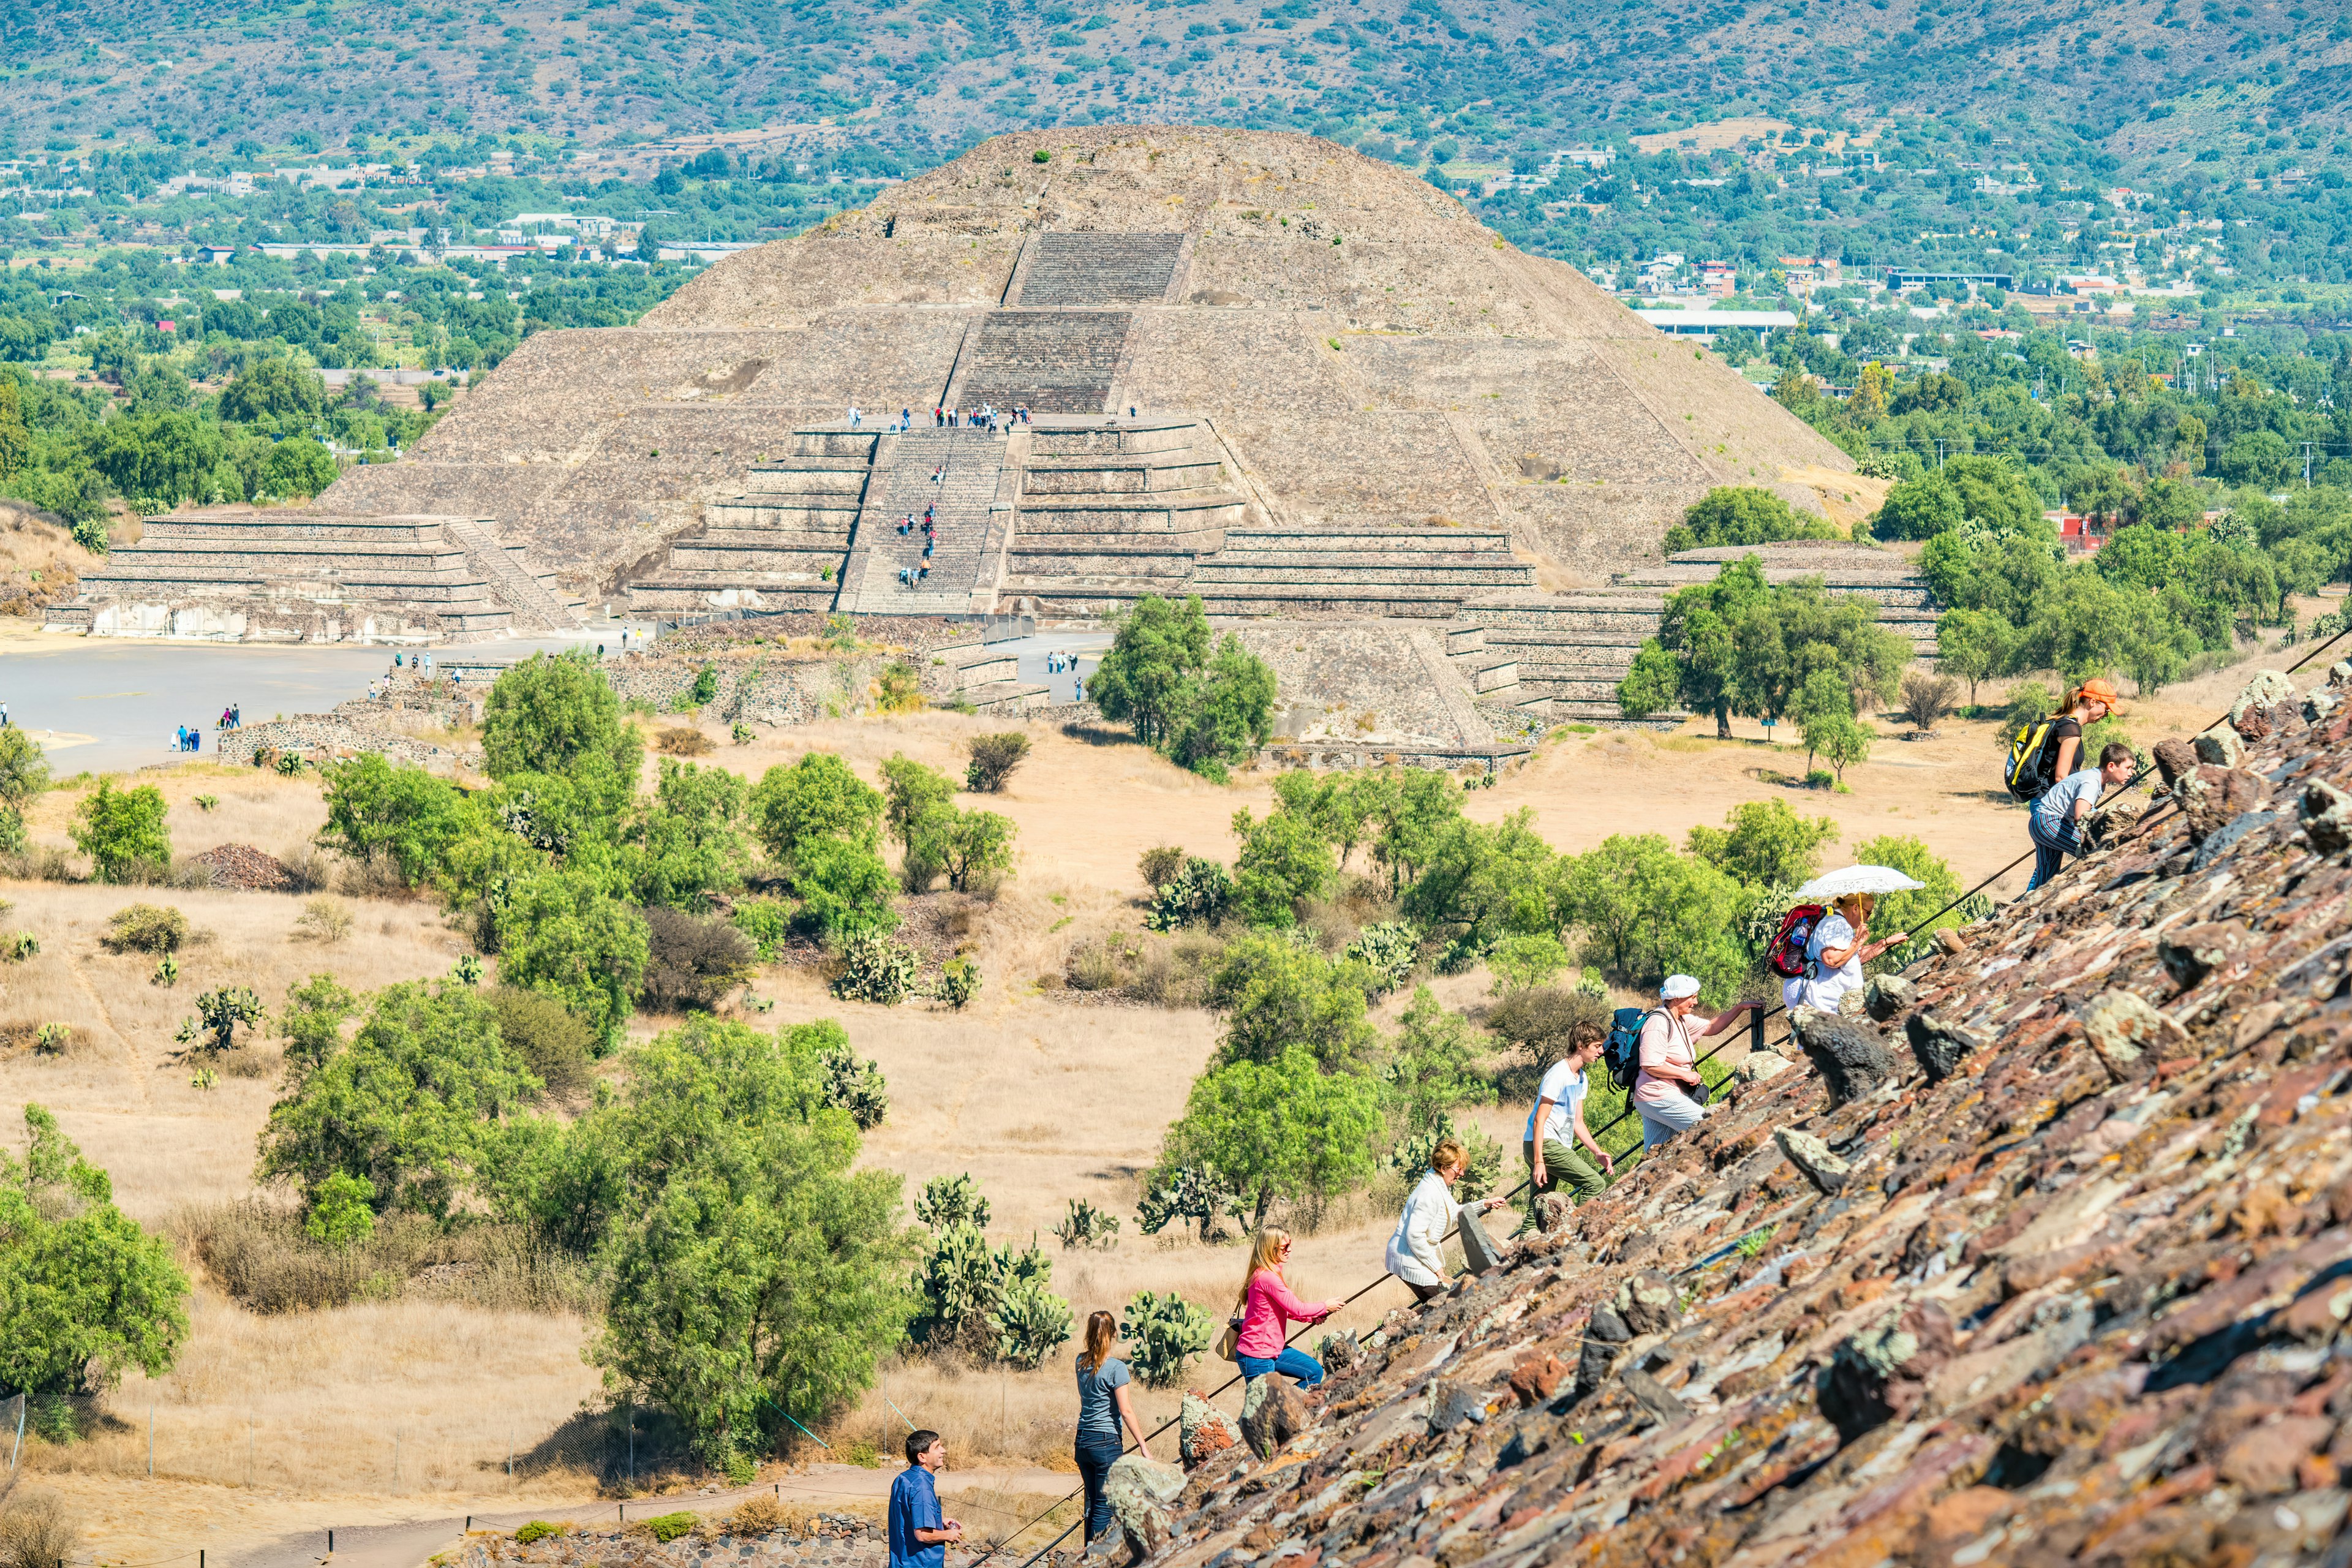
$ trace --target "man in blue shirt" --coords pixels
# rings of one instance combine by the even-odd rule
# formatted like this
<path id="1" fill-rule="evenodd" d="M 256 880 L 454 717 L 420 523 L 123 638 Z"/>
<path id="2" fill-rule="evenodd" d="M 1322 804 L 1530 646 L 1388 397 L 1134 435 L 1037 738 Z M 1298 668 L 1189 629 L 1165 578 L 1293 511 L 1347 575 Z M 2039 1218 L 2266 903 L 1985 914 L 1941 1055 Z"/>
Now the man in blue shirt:
<path id="1" fill-rule="evenodd" d="M 942 1517 L 933 1475 L 946 1465 L 946 1452 L 940 1434 L 926 1429 L 910 1434 L 904 1447 L 909 1466 L 893 1481 L 888 1510 L 888 1568 L 945 1568 L 946 1543 L 962 1540 L 961 1523 Z"/>

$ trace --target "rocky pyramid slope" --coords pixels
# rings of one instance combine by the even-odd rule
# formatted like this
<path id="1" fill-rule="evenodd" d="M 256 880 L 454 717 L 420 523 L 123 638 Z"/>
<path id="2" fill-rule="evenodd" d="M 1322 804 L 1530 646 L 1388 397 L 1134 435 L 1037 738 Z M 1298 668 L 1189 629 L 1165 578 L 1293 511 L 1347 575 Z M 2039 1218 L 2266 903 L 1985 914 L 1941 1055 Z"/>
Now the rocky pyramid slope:
<path id="1" fill-rule="evenodd" d="M 1129 1500 L 1133 1533 L 1163 1568 L 1591 1564 L 2345 1563 L 2343 1468 L 2352 1457 L 2352 664 L 2305 698 L 2267 676 L 2239 703 L 2232 728 L 2160 749 L 2167 799 L 2116 842 L 1873 994 L 1874 1017 L 1805 1022 L 1802 1069 L 1745 1081 L 1716 1116 L 1475 1286 L 1369 1335 L 1297 1436 L 1257 1412 L 1266 1458 L 1240 1447 L 1207 1457 L 1162 1510 Z"/>

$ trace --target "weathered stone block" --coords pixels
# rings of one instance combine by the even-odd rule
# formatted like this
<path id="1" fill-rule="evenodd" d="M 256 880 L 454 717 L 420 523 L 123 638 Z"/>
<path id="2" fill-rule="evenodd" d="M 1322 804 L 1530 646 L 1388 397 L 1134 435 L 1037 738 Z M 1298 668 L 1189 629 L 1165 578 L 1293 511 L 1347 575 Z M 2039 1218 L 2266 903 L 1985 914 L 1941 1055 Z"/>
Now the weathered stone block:
<path id="1" fill-rule="evenodd" d="M 1965 1058 L 1984 1047 L 1986 1041 L 1969 1030 L 1939 1019 L 1931 1010 L 1923 1010 L 1906 1020 L 1906 1032 L 1912 1052 L 1932 1082 L 1939 1082 L 1957 1072 Z"/>
<path id="2" fill-rule="evenodd" d="M 1193 1468 L 1241 1441 L 1241 1434 L 1232 1420 L 1210 1403 L 1207 1395 L 1197 1390 L 1187 1390 L 1180 1410 L 1179 1451 L 1186 1468 Z"/>
<path id="3" fill-rule="evenodd" d="M 2200 733 L 2193 738 L 2192 744 L 2200 763 L 2228 769 L 2237 768 L 2242 761 L 2245 748 L 2243 739 L 2232 729 L 2218 727 Z"/>
<path id="4" fill-rule="evenodd" d="M 1248 1380 L 1241 1418 L 1241 1434 L 1252 1451 L 1261 1458 L 1267 1458 L 1307 1427 L 1310 1414 L 1296 1387 L 1279 1374 L 1270 1373 Z"/>
<path id="5" fill-rule="evenodd" d="M 1887 1023 L 1916 1006 L 1916 985 L 1897 974 L 1883 974 L 1871 979 L 1866 992 L 1865 1011 L 1870 1017 L 1880 1023 Z"/>
<path id="6" fill-rule="evenodd" d="M 2183 808 L 2191 842 L 2198 844 L 2242 814 L 2260 808 L 2270 794 L 2269 781 L 2242 769 L 2209 764 L 2201 764 L 2180 779 L 2174 791 Z"/>
<path id="7" fill-rule="evenodd" d="M 2304 789 L 2297 809 L 2305 835 L 2314 848 L 2324 854 L 2338 854 L 2352 845 L 2352 795 L 2323 781 L 2314 781 Z"/>
<path id="8" fill-rule="evenodd" d="M 1738 1080 L 1750 1083 L 1764 1081 L 1790 1069 L 1795 1065 L 1785 1057 L 1769 1050 L 1759 1050 L 1752 1052 L 1733 1068 L 1733 1076 Z"/>
<path id="9" fill-rule="evenodd" d="M 1679 1321 L 1681 1313 L 1674 1280 L 1655 1269 L 1643 1269 L 1621 1284 L 1612 1302 L 1617 1315 L 1634 1335 L 1670 1332 Z"/>
<path id="10" fill-rule="evenodd" d="M 1486 1233 L 1474 1212 L 1465 1209 L 1459 1218 L 1458 1238 L 1463 1246 L 1467 1271 L 1473 1275 L 1482 1275 L 1500 1267 L 1511 1257 L 1508 1244 L 1497 1241 Z"/>
<path id="11" fill-rule="evenodd" d="M 2086 1007 L 2082 1016 L 2085 1037 L 2110 1074 L 2119 1082 L 2146 1071 L 2158 1056 L 2185 1053 L 2189 1047 L 2189 1037 L 2181 1026 L 2133 992 L 2117 989 L 2104 993 Z"/>
<path id="12" fill-rule="evenodd" d="M 1654 1375 L 1637 1367 L 1627 1370 L 1622 1380 L 1627 1391 L 1643 1409 L 1663 1425 L 1669 1425 L 1685 1419 L 1689 1414 L 1688 1406 L 1675 1394 L 1660 1384 Z"/>
<path id="13" fill-rule="evenodd" d="M 1932 1300 L 1914 1304 L 1894 1319 L 1848 1337 L 1839 1346 L 1816 1384 L 1819 1406 L 1847 1442 L 1890 1419 L 1907 1418 L 1926 1398 L 1928 1379 L 1954 1354 L 1953 1326 L 1942 1305 Z"/>
<path id="14" fill-rule="evenodd" d="M 2158 956 L 2168 973 L 2183 990 L 2194 985 L 2243 948 L 2250 933 L 2242 921 L 2206 922 L 2170 931 L 2158 940 Z"/>
<path id="15" fill-rule="evenodd" d="M 1849 1163 L 1831 1150 L 1824 1140 L 1799 1130 L 1781 1128 L 1774 1131 L 1774 1139 L 1783 1153 L 1822 1194 L 1832 1196 L 1843 1189 L 1852 1173 Z"/>
<path id="16" fill-rule="evenodd" d="M 1173 1536 L 1173 1517 L 1169 1505 L 1182 1492 L 1186 1479 L 1182 1469 L 1129 1454 L 1114 1462 L 1105 1479 L 1105 1498 L 1139 1561 L 1160 1552 Z"/>
<path id="17" fill-rule="evenodd" d="M 1487 1418 L 1489 1396 L 1486 1390 L 1458 1380 L 1441 1378 L 1433 1384 L 1430 1394 L 1429 1426 L 1432 1435 L 1439 1435 L 1466 1425 L 1484 1425 Z"/>
<path id="18" fill-rule="evenodd" d="M 1843 1103 L 1868 1095 L 1895 1075 L 1895 1063 L 1875 1027 L 1864 1020 L 1828 1015 L 1801 1008 L 1790 1014 L 1791 1027 L 1809 1059 L 1823 1076 L 1834 1102 Z"/>
<path id="19" fill-rule="evenodd" d="M 2159 742 L 2152 749 L 2152 756 L 2165 789 L 2170 791 L 2179 779 L 2197 766 L 2200 761 L 2196 749 L 2190 742 L 2175 737 Z"/>
<path id="20" fill-rule="evenodd" d="M 1510 1386 L 1523 1407 L 1530 1407 L 1551 1398 L 1570 1370 L 1548 1350 L 1529 1349 L 1515 1362 L 1509 1381 Z"/>

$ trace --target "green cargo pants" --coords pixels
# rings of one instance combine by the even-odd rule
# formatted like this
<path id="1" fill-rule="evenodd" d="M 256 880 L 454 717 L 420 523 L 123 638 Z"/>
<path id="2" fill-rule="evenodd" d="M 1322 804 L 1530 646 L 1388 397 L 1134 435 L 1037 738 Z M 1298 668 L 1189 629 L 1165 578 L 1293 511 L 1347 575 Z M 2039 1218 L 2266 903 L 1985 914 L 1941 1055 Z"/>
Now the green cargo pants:
<path id="1" fill-rule="evenodd" d="M 1547 1179 L 1540 1186 L 1531 1187 L 1524 1205 L 1524 1216 L 1516 1235 L 1525 1235 L 1536 1227 L 1536 1199 L 1565 1186 L 1571 1199 L 1580 1204 L 1604 1190 L 1607 1184 L 1604 1176 L 1581 1150 L 1571 1149 L 1552 1139 L 1545 1139 L 1542 1151 Z M 1536 1152 L 1534 1140 L 1523 1140 L 1523 1156 L 1528 1169 L 1532 1173 Z"/>

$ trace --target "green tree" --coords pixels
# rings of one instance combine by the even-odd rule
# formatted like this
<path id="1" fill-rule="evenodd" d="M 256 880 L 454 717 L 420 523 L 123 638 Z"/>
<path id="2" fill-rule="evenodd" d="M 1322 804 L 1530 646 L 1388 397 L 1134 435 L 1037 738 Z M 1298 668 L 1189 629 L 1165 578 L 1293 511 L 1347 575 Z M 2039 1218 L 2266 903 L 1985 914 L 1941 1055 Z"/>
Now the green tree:
<path id="1" fill-rule="evenodd" d="M 838 838 L 820 838 L 799 851 L 792 886 L 802 901 L 797 919 L 804 928 L 835 943 L 858 936 L 896 931 L 900 920 L 890 902 L 897 885 L 882 858 L 869 845 Z"/>
<path id="2" fill-rule="evenodd" d="M 1810 773 L 1815 754 L 1822 749 L 1822 742 L 1837 724 L 1854 720 L 1854 707 L 1852 692 L 1841 677 L 1832 670 L 1815 670 L 1798 693 L 1793 707 L 1807 749 L 1807 765 Z"/>
<path id="3" fill-rule="evenodd" d="M 1191 690 L 1191 711 L 1169 751 L 1175 761 L 1191 771 L 1222 781 L 1229 766 L 1249 758 L 1270 736 L 1277 681 L 1270 667 L 1249 652 L 1230 632 L 1219 643 L 1207 667 Z"/>
<path id="4" fill-rule="evenodd" d="M 953 780 L 941 771 L 905 757 L 903 753 L 895 753 L 880 765 L 884 779 L 884 823 L 889 836 L 904 846 L 910 844 L 910 829 L 915 823 L 934 808 L 951 805 L 958 788 Z"/>
<path id="5" fill-rule="evenodd" d="M 1320 899 L 1328 891 L 1338 873 L 1331 847 L 1308 818 L 1277 808 L 1260 823 L 1244 808 L 1234 813 L 1231 828 L 1242 845 L 1234 865 L 1234 906 L 1250 926 L 1284 929 L 1296 923 L 1296 905 L 1302 900 Z"/>
<path id="6" fill-rule="evenodd" d="M 1985 679 L 2007 672 L 2015 638 L 2014 629 L 2000 616 L 1979 610 L 1952 607 L 1938 616 L 1937 634 L 1938 669 L 1969 682 L 1970 705 L 1976 704 L 1979 683 Z"/>
<path id="7" fill-rule="evenodd" d="M 1785 500 L 1769 489 L 1749 486 L 1717 487 L 1685 510 L 1682 521 L 1668 530 L 1661 548 L 1668 555 L 1700 547 L 1759 545 L 1800 539 L 1836 539 L 1845 537 L 1843 532 L 1816 515 L 1792 509 Z"/>
<path id="8" fill-rule="evenodd" d="M 101 778 L 96 790 L 81 801 L 68 832 L 78 847 L 91 858 L 96 879 L 117 884 L 139 877 L 144 868 L 168 865 L 172 853 L 165 821 L 167 805 L 160 790 L 150 784 L 125 791 L 115 790 L 110 778 Z"/>
<path id="9" fill-rule="evenodd" d="M 394 765 L 382 753 L 370 752 L 343 762 L 330 762 L 323 769 L 327 821 L 317 842 L 362 863 L 382 857 L 398 867 L 404 881 L 412 887 L 428 879 L 441 867 L 447 851 L 467 828 L 464 797 L 456 786 L 414 765 Z"/>
<path id="10" fill-rule="evenodd" d="M 181 500 L 201 498 L 208 476 L 223 456 L 223 444 L 218 429 L 184 410 L 153 410 L 123 415 L 94 427 L 86 440 L 86 454 L 92 468 L 136 507 L 166 510 Z"/>
<path id="11" fill-rule="evenodd" d="M 821 844 L 838 843 L 876 850 L 885 798 L 856 775 L 836 754 L 812 752 L 792 764 L 770 768 L 751 793 L 749 813 L 755 835 L 788 878 L 803 870 L 803 861 Z"/>
<path id="12" fill-rule="evenodd" d="M 1207 1005 L 1225 1015 L 1226 1031 L 1221 1040 L 1219 1061 L 1270 1063 L 1293 1046 L 1304 1048 L 1328 1070 L 1342 1070 L 1367 1059 L 1378 1044 L 1378 1032 L 1366 1017 L 1370 972 L 1356 963 L 1334 963 L 1312 950 L 1276 934 L 1253 932 L 1230 943 L 1207 991 Z"/>
<path id="13" fill-rule="evenodd" d="M 1495 826 L 1454 817 L 1436 833 L 1422 871 L 1400 899 L 1400 912 L 1428 932 L 1452 936 L 1455 963 L 1486 952 L 1508 933 L 1555 933 L 1559 926 L 1559 858 L 1535 830 L 1532 809 L 1523 807 Z"/>
<path id="14" fill-rule="evenodd" d="M 221 418 L 240 423 L 261 424 L 290 432 L 306 428 L 322 414 L 327 398 L 323 381 L 317 372 L 283 356 L 272 356 L 247 363 L 221 393 L 219 407 Z"/>
<path id="15" fill-rule="evenodd" d="M 314 1204 L 330 1178 L 340 1173 L 370 1183 L 375 1209 L 418 1211 L 446 1222 L 485 1182 L 497 1118 L 536 1095 L 542 1085 L 503 1047 L 496 1011 L 473 987 L 409 982 L 379 992 L 354 1039 L 304 1074 L 272 1109 L 259 1140 L 258 1181 L 291 1183 Z"/>
<path id="16" fill-rule="evenodd" d="M 719 767 L 701 767 L 665 758 L 659 761 L 656 796 L 637 813 L 629 833 L 628 866 L 634 896 L 639 903 L 693 910 L 708 907 L 711 893 L 728 893 L 740 886 L 748 854 L 740 825 L 746 815 L 747 786 L 741 776 Z"/>
<path id="17" fill-rule="evenodd" d="M 1819 738 L 1821 753 L 1829 763 L 1841 785 L 1844 769 L 1867 760 L 1876 732 L 1873 727 L 1849 717 L 1831 716 Z M 1808 725 L 1807 737 L 1810 745 L 1815 738 L 1811 727 Z"/>
<path id="18" fill-rule="evenodd" d="M 44 752 L 20 726 L 0 727 L 0 853 L 20 848 L 24 841 L 23 809 L 48 788 L 50 774 Z"/>
<path id="19" fill-rule="evenodd" d="M 259 494 L 280 500 L 306 499 L 317 495 L 334 482 L 340 471 L 332 455 L 323 445 L 305 435 L 283 439 L 271 447 L 259 475 Z"/>
<path id="20" fill-rule="evenodd" d="M 1727 873 L 1696 858 L 1678 856 L 1663 835 L 1615 836 L 1570 861 L 1564 879 L 1563 902 L 1571 924 L 1584 934 L 1585 959 L 1641 987 L 1655 986 L 1668 973 L 1685 973 L 1701 981 L 1703 996 L 1712 1005 L 1730 999 L 1747 968 L 1747 957 L 1736 930 L 1742 891 Z"/>
<path id="21" fill-rule="evenodd" d="M 609 1154 L 614 1198 L 602 1255 L 611 1284 L 604 1327 L 590 1353 L 611 1388 L 653 1402 L 675 1414 L 704 1462 L 736 1474 L 792 1419 L 814 1426 L 870 1384 L 877 1357 L 899 1342 L 914 1305 L 903 1281 L 914 1249 L 896 1225 L 900 1177 L 882 1171 L 856 1171 L 861 1140 L 848 1114 L 826 1105 L 816 1052 L 734 1024 L 698 1017 L 633 1054 L 627 1087 L 597 1131 Z"/>
<path id="22" fill-rule="evenodd" d="M 1880 540 L 1927 540 L 1962 525 L 1966 519 L 1960 493 L 1941 470 L 1932 470 L 1919 478 L 1896 484 L 1891 490 L 1872 521 L 1872 535 Z"/>
<path id="23" fill-rule="evenodd" d="M 289 988 L 288 1002 L 274 1028 L 286 1040 L 285 1056 L 291 1080 L 297 1081 L 326 1062 L 342 1048 L 341 1026 L 359 1010 L 359 999 L 331 974 L 318 973 Z"/>
<path id="24" fill-rule="evenodd" d="M 523 773 L 562 777 L 597 802 L 605 816 L 616 820 L 635 791 L 642 751 L 635 729 L 622 720 L 617 698 L 591 655 L 577 651 L 553 655 L 538 653 L 502 674 L 485 700 L 482 743 L 486 773 L 501 782 Z"/>
<path id="25" fill-rule="evenodd" d="M 1175 737 L 1191 715 L 1192 678 L 1209 658 L 1213 639 L 1202 601 L 1195 595 L 1180 605 L 1147 594 L 1119 618 L 1112 649 L 1104 657 L 1090 680 L 1092 699 L 1108 719 L 1130 724 L 1142 743 L 1157 746 Z"/>
<path id="26" fill-rule="evenodd" d="M 1937 471 L 1958 495 L 1965 518 L 1997 534 L 2045 532 L 2049 525 L 2042 520 L 2043 502 L 2026 475 L 2004 458 L 1969 455 L 1951 458 Z"/>
<path id="27" fill-rule="evenodd" d="M 1404 1014 L 1383 1074 L 1398 1125 L 1409 1136 L 1426 1129 L 1446 1112 L 1459 1106 L 1490 1104 L 1496 1097 L 1495 1086 L 1479 1066 L 1489 1042 L 1458 1012 L 1444 1007 L 1426 985 L 1417 987 Z"/>
<path id="28" fill-rule="evenodd" d="M 495 916 L 502 979 L 554 995 L 588 1023 L 608 1048 L 620 1040 L 649 960 L 646 921 L 590 872 L 546 867 L 516 879 Z"/>
<path id="29" fill-rule="evenodd" d="M 908 860 L 934 866 L 947 876 L 950 888 L 959 891 L 979 891 L 992 886 L 1012 868 L 1016 826 L 1007 816 L 983 810 L 959 810 L 948 805 L 932 807 L 917 824 Z"/>
<path id="30" fill-rule="evenodd" d="M 1769 595 L 1759 560 L 1751 554 L 1726 565 L 1714 581 L 1684 589 L 1669 596 L 1657 636 L 1644 643 L 1617 696 L 1628 718 L 1663 711 L 1677 701 L 1692 711 L 1714 714 L 1719 737 L 1727 739 L 1741 674 L 1734 628 L 1742 613 Z"/>
<path id="31" fill-rule="evenodd" d="M 1295 1045 L 1266 1062 L 1238 1060 L 1213 1067 L 1193 1083 L 1184 1115 L 1168 1132 L 1162 1163 L 1205 1165 L 1255 1200 L 1254 1226 L 1262 1226 L 1276 1197 L 1328 1199 L 1364 1183 L 1376 1170 L 1374 1145 L 1382 1130 L 1380 1085 L 1356 1073 L 1325 1074 L 1308 1048 Z"/>
<path id="32" fill-rule="evenodd" d="M 1840 828 L 1830 817 L 1801 818 L 1784 801 L 1743 802 L 1726 815 L 1724 829 L 1696 826 L 1688 830 L 1686 853 L 1720 868 L 1748 888 L 1763 889 L 1804 882 L 1818 871 L 1822 847 L 1838 839 Z"/>
<path id="33" fill-rule="evenodd" d="M 25 468 L 32 454 L 32 437 L 23 415 L 21 399 L 13 378 L 0 377 L 0 481 L 13 479 Z"/>
<path id="34" fill-rule="evenodd" d="M 75 1394 L 97 1392 L 133 1366 L 158 1379 L 171 1370 L 189 1327 L 184 1307 L 191 1288 L 164 1240 L 149 1235 L 114 1205 L 107 1172 L 88 1163 L 44 1107 L 27 1102 L 22 1110 L 28 1140 L 23 1161 L 0 1148 L 0 1385 L 29 1394 Z"/>

